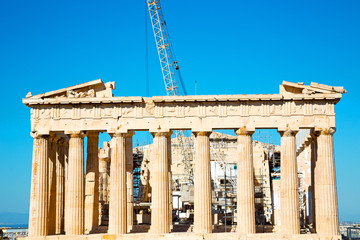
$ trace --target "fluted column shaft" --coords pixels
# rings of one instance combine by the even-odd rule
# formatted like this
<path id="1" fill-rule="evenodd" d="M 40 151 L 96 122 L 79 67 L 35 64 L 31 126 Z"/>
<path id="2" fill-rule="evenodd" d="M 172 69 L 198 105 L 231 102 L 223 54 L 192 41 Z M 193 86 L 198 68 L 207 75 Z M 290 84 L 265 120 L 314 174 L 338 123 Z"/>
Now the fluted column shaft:
<path id="1" fill-rule="evenodd" d="M 67 199 L 68 195 L 67 193 L 68 193 L 68 170 L 69 146 L 69 138 L 65 138 L 64 145 L 63 144 L 64 156 L 64 165 L 65 171 L 64 169 L 65 177 L 65 181 L 64 186 L 65 184 L 64 191 L 65 191 L 64 198 L 64 232 L 66 232 L 67 227 L 67 223 L 66 219 L 68 209 L 69 209 L 67 205 L 68 203 Z"/>
<path id="2" fill-rule="evenodd" d="M 168 158 L 168 139 L 171 135 L 171 132 L 158 132 L 153 134 L 153 154 L 151 162 L 152 186 L 152 193 L 151 200 L 152 198 L 151 213 L 151 232 L 159 234 L 162 233 L 170 233 L 169 210 L 169 178 L 168 171 L 169 173 Z"/>
<path id="3" fill-rule="evenodd" d="M 168 137 L 167 140 L 167 145 L 168 151 L 167 149 L 168 157 L 168 165 L 169 189 L 169 223 L 171 227 L 169 228 L 173 229 L 172 214 L 173 208 L 172 187 L 172 172 L 171 168 L 172 160 L 171 143 L 171 137 Z"/>
<path id="4" fill-rule="evenodd" d="M 300 224 L 299 207 L 298 184 L 297 166 L 296 151 L 296 146 L 295 137 L 297 131 L 286 130 L 288 131 L 279 131 L 281 138 L 281 172 L 280 189 L 281 223 L 281 232 L 285 234 L 300 234 Z"/>
<path id="5" fill-rule="evenodd" d="M 317 159 L 316 159 L 314 176 L 315 180 L 315 206 L 316 232 L 320 234 L 326 234 L 339 235 L 339 228 L 338 211 L 335 166 L 334 158 L 333 137 L 335 131 L 334 127 L 317 132 L 318 135 L 317 140 Z"/>
<path id="6" fill-rule="evenodd" d="M 127 231 L 130 232 L 132 228 L 134 219 L 133 217 L 134 215 L 134 211 L 133 207 L 134 203 L 133 190 L 133 147 L 132 136 L 135 134 L 131 132 L 126 135 L 126 147 L 125 145 L 126 151 L 126 175 L 127 195 Z"/>
<path id="7" fill-rule="evenodd" d="M 237 136 L 237 152 L 238 156 L 237 163 L 237 215 L 238 213 L 237 220 L 238 223 L 237 228 L 237 232 L 241 234 L 245 234 L 256 233 L 255 212 L 254 182 L 253 152 L 252 141 L 252 137 L 253 131 L 249 131 L 241 128 L 236 131 Z"/>
<path id="8" fill-rule="evenodd" d="M 29 237 L 33 237 L 46 236 L 47 233 L 48 196 L 48 144 L 48 137 L 44 136 L 34 136 L 33 145 L 32 175 L 31 182 L 30 206 L 29 217 Z"/>
<path id="9" fill-rule="evenodd" d="M 110 174 L 110 192 L 109 215 L 109 228 L 108 232 L 111 234 L 125 234 L 127 231 L 127 215 L 126 217 L 127 209 L 127 205 L 126 200 L 127 196 L 126 179 L 126 157 L 125 142 L 126 134 L 122 133 L 114 133 L 112 139 Z"/>
<path id="10" fill-rule="evenodd" d="M 56 155 L 56 200 L 55 221 L 55 234 L 59 234 L 64 233 L 64 206 L 65 184 L 65 154 L 64 143 L 65 141 L 66 140 L 62 139 L 58 142 L 57 146 Z"/>
<path id="11" fill-rule="evenodd" d="M 57 145 L 58 139 L 56 136 L 51 134 L 49 138 L 49 189 L 48 216 L 48 235 L 54 235 L 56 231 L 55 232 L 56 218 L 56 207 L 57 179 L 56 168 L 58 144 Z"/>
<path id="12" fill-rule="evenodd" d="M 211 180 L 210 157 L 210 146 L 209 137 L 212 132 L 195 132 L 196 139 L 195 160 L 194 183 L 194 232 L 199 233 L 212 233 L 212 207 Z"/>
<path id="13" fill-rule="evenodd" d="M 85 198 L 84 189 L 84 135 L 79 132 L 75 132 L 70 134 L 68 160 L 68 167 L 67 172 L 68 176 L 66 198 L 66 206 L 67 210 L 66 215 L 66 227 L 65 231 L 67 235 L 80 235 L 84 234 L 84 196 Z"/>
<path id="14" fill-rule="evenodd" d="M 98 141 L 99 132 L 87 132 L 87 155 L 86 174 L 85 197 L 85 232 L 88 233 L 92 231 L 94 227 L 98 226 L 99 218 L 99 168 L 98 147 L 99 139 Z"/>

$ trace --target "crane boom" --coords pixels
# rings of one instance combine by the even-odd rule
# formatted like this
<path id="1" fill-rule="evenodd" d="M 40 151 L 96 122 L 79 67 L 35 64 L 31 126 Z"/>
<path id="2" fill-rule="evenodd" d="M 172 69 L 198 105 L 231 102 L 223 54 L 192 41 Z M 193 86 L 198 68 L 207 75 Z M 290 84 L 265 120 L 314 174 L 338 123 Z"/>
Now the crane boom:
<path id="1" fill-rule="evenodd" d="M 160 0 L 146 0 L 151 21 L 156 45 L 166 90 L 168 96 L 179 96 L 180 94 L 176 76 L 176 72 L 179 68 L 169 37 L 161 7 Z M 193 181 L 193 170 L 192 165 L 193 153 L 191 150 L 192 143 L 187 131 L 179 130 L 178 131 L 174 131 L 175 135 L 179 142 L 186 178 L 191 184 Z M 211 155 L 213 158 L 223 171 L 226 171 L 224 161 L 221 156 L 213 146 L 210 146 L 211 150 Z M 178 71 L 179 75 L 179 78 L 184 94 L 187 95 L 185 87 L 182 80 L 180 72 Z M 236 181 L 231 181 L 232 186 L 236 186 Z"/>
<path id="2" fill-rule="evenodd" d="M 168 96 L 176 96 L 180 95 L 179 88 L 177 83 L 175 70 L 178 66 L 176 61 L 175 56 L 170 43 L 166 27 L 166 22 L 165 22 L 160 3 L 160 0 L 147 0 L 148 8 L 153 30 L 156 45 L 161 67 L 163 77 L 166 90 Z"/>
<path id="3" fill-rule="evenodd" d="M 161 7 L 160 0 L 146 0 L 151 21 L 157 50 L 160 62 L 163 77 L 167 95 L 170 96 L 180 96 L 179 88 L 176 77 L 176 70 L 179 70 L 179 67 L 177 63 L 173 49 L 170 42 L 169 37 Z M 182 157 L 182 161 L 184 165 L 185 172 L 189 181 L 192 182 L 192 152 L 190 148 L 191 144 L 190 139 L 187 132 L 182 130 L 177 130 L 179 131 L 174 131 L 175 135 L 179 142 Z M 186 90 L 182 81 L 180 71 L 179 73 L 179 77 L 183 92 L 186 96 Z"/>

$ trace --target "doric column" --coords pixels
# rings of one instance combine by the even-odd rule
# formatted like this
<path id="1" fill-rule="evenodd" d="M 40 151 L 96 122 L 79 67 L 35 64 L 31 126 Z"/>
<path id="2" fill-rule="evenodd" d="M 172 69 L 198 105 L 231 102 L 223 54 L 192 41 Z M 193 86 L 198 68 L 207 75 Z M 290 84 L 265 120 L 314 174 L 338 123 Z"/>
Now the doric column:
<path id="1" fill-rule="evenodd" d="M 194 232 L 199 233 L 212 233 L 212 207 L 211 180 L 210 157 L 210 146 L 209 137 L 212 132 L 194 132 L 196 139 L 195 160 L 194 183 Z"/>
<path id="2" fill-rule="evenodd" d="M 168 157 L 168 166 L 169 184 L 169 220 L 170 228 L 172 231 L 173 227 L 172 216 L 173 206 L 172 189 L 172 172 L 171 168 L 172 160 L 171 143 L 171 137 L 168 137 L 167 140 L 167 145 L 168 151 L 167 149 Z"/>
<path id="3" fill-rule="evenodd" d="M 300 225 L 299 206 L 298 183 L 297 166 L 295 134 L 296 136 L 297 131 L 286 130 L 288 131 L 279 131 L 281 138 L 281 167 L 280 190 L 281 232 L 285 234 L 300 234 Z"/>
<path id="4" fill-rule="evenodd" d="M 152 133 L 153 137 L 153 150 L 151 162 L 151 171 L 150 171 L 152 178 L 152 193 L 151 197 L 152 201 L 151 210 L 151 232 L 159 234 L 164 233 L 170 233 L 169 210 L 169 178 L 168 171 L 169 173 L 168 156 L 168 139 L 171 135 L 172 132 L 155 132 L 157 133 Z"/>
<path id="5" fill-rule="evenodd" d="M 126 186 L 126 152 L 125 148 L 126 137 L 126 133 L 114 133 L 112 137 L 111 144 L 111 154 L 110 177 L 110 192 L 109 215 L 109 225 L 108 234 L 123 234 L 127 233 L 127 223 L 126 216 L 127 210 L 126 197 L 127 193 Z"/>
<path id="6" fill-rule="evenodd" d="M 65 139 L 60 139 L 62 140 L 58 141 L 56 153 L 56 200 L 55 221 L 55 234 L 60 234 L 64 233 L 64 206 L 65 184 L 65 151 L 64 146 L 65 148 Z"/>
<path id="7" fill-rule="evenodd" d="M 132 138 L 134 134 L 135 133 L 131 132 L 126 135 L 126 144 L 125 148 L 126 156 L 126 175 L 127 195 L 127 230 L 129 233 L 132 229 L 134 219 L 133 218 L 134 212 L 133 207 L 134 203 L 133 190 L 133 145 Z"/>
<path id="8" fill-rule="evenodd" d="M 67 209 L 65 223 L 66 221 L 66 226 L 65 233 L 68 235 L 80 235 L 84 234 L 84 138 L 84 134 L 81 132 L 72 132 L 70 134 L 68 160 L 67 179 L 66 206 Z"/>
<path id="9" fill-rule="evenodd" d="M 49 192 L 48 213 L 48 235 L 53 235 L 55 234 L 56 212 L 56 192 L 57 194 L 56 185 L 57 181 L 56 170 L 56 164 L 57 152 L 58 148 L 57 146 L 57 142 L 59 139 L 53 134 L 51 134 L 49 138 L 49 171 Z"/>
<path id="10" fill-rule="evenodd" d="M 85 196 L 85 233 L 90 233 L 94 227 L 98 226 L 99 218 L 99 168 L 98 147 L 99 139 L 98 141 L 99 132 L 87 132 L 87 152 L 86 173 Z"/>
<path id="11" fill-rule="evenodd" d="M 317 157 L 315 165 L 315 206 L 316 232 L 319 234 L 324 234 L 339 235 L 339 227 L 338 212 L 335 167 L 334 156 L 333 139 L 333 135 L 335 132 L 335 128 L 330 128 L 316 132 L 317 136 Z"/>
<path id="12" fill-rule="evenodd" d="M 65 177 L 65 181 L 64 186 L 65 184 L 64 191 L 65 191 L 64 198 L 64 232 L 66 232 L 67 227 L 67 223 L 66 219 L 68 207 L 67 208 L 68 199 L 67 201 L 68 194 L 67 196 L 68 189 L 67 191 L 68 185 L 68 169 L 69 145 L 69 138 L 67 137 L 65 138 L 64 139 L 63 147 L 64 155 L 64 164 L 65 172 L 64 170 Z"/>
<path id="13" fill-rule="evenodd" d="M 237 162 L 237 219 L 238 224 L 237 227 L 237 232 L 241 234 L 245 234 L 256 233 L 255 212 L 254 184 L 253 152 L 252 141 L 252 135 L 255 131 L 249 131 L 245 129 L 241 128 L 236 131 L 237 136 L 237 153 L 238 157 Z"/>
<path id="14" fill-rule="evenodd" d="M 32 166 L 31 189 L 30 200 L 29 223 L 29 237 L 47 236 L 47 230 L 48 198 L 48 183 L 49 185 L 48 176 L 48 137 L 39 135 L 33 135 L 33 155 Z"/>

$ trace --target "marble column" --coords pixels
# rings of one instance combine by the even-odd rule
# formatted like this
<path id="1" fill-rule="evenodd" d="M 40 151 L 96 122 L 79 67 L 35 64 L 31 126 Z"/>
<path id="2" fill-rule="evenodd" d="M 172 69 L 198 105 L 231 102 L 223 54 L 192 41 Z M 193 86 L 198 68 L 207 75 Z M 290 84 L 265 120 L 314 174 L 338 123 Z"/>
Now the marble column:
<path id="1" fill-rule="evenodd" d="M 127 230 L 129 233 L 132 229 L 133 224 L 134 220 L 134 204 L 133 189 L 134 191 L 133 184 L 133 143 L 132 138 L 135 132 L 131 132 L 126 135 L 126 144 L 125 148 L 126 160 L 126 175 L 127 195 Z"/>
<path id="2" fill-rule="evenodd" d="M 64 232 L 66 232 L 67 226 L 67 220 L 66 222 L 67 216 L 66 218 L 68 209 L 67 205 L 68 201 L 67 199 L 68 195 L 67 193 L 68 193 L 67 187 L 68 189 L 68 169 L 69 145 L 69 139 L 70 138 L 66 137 L 63 145 L 64 157 L 64 167 L 65 181 L 64 186 L 65 184 L 64 191 L 65 191 L 64 198 Z"/>
<path id="3" fill-rule="evenodd" d="M 127 199 L 126 178 L 126 133 L 114 133 L 112 137 L 111 144 L 111 154 L 110 177 L 110 191 L 109 214 L 109 225 L 108 234 L 123 234 L 127 233 L 127 208 L 126 197 Z"/>
<path id="4" fill-rule="evenodd" d="M 84 196 L 85 198 L 84 189 L 84 134 L 81 132 L 72 132 L 70 135 L 69 145 L 68 162 L 67 179 L 66 206 L 67 210 L 66 215 L 66 227 L 65 231 L 66 235 L 80 235 L 84 234 Z"/>
<path id="5" fill-rule="evenodd" d="M 169 220 L 170 228 L 172 231 L 173 227 L 172 217 L 173 205 L 173 199 L 172 194 L 173 196 L 172 189 L 172 172 L 171 168 L 172 160 L 171 143 L 171 137 L 168 137 L 167 140 L 167 145 L 168 151 L 167 149 L 168 157 L 168 166 L 169 184 Z"/>
<path id="6" fill-rule="evenodd" d="M 195 159 L 194 182 L 194 232 L 199 233 L 212 233 L 212 203 L 211 180 L 210 155 L 210 146 L 209 137 L 212 132 L 194 132 L 196 139 Z"/>
<path id="7" fill-rule="evenodd" d="M 297 131 L 285 130 L 287 131 L 279 131 L 281 138 L 281 167 L 280 190 L 281 232 L 285 234 L 300 234 L 300 223 L 299 206 L 298 183 L 297 165 L 296 152 L 296 145 L 295 138 Z"/>
<path id="8" fill-rule="evenodd" d="M 99 132 L 87 132 L 87 152 L 86 173 L 85 196 L 85 233 L 90 233 L 94 228 L 94 227 L 98 226 L 99 220 L 99 161 L 98 154 Z"/>
<path id="9" fill-rule="evenodd" d="M 152 133 L 153 137 L 153 150 L 151 164 L 152 185 L 151 206 L 151 233 L 161 234 L 170 232 L 169 211 L 169 180 L 168 149 L 168 139 L 171 135 L 172 132 L 155 132 L 157 133 Z"/>
<path id="10" fill-rule="evenodd" d="M 47 136 L 37 135 L 33 134 L 33 152 L 31 186 L 30 202 L 29 219 L 29 226 L 28 231 L 29 237 L 33 237 L 46 236 L 47 232 L 48 198 L 48 189 L 49 185 L 48 178 L 48 147 L 49 145 Z"/>
<path id="11" fill-rule="evenodd" d="M 54 235 L 55 233 L 56 211 L 56 192 L 57 194 L 56 185 L 57 181 L 56 170 L 57 146 L 57 142 L 59 139 L 53 134 L 51 134 L 49 138 L 49 171 L 49 189 L 48 216 L 48 235 Z"/>
<path id="12" fill-rule="evenodd" d="M 245 129 L 241 128 L 236 131 L 237 136 L 237 153 L 238 157 L 237 162 L 237 220 L 238 224 L 237 227 L 237 232 L 241 234 L 247 234 L 256 233 L 255 212 L 254 180 L 253 153 L 252 139 L 252 135 L 255 131 L 249 131 Z"/>
<path id="13" fill-rule="evenodd" d="M 315 188 L 315 209 L 316 231 L 319 234 L 324 234 L 339 235 L 339 228 L 338 211 L 335 166 L 334 158 L 333 135 L 335 132 L 335 127 L 316 132 L 317 136 L 317 157 L 315 165 L 315 172 L 314 176 Z"/>
<path id="14" fill-rule="evenodd" d="M 55 221 L 55 234 L 60 234 L 64 233 L 64 206 L 65 184 L 65 151 L 64 147 L 65 139 L 60 139 L 62 140 L 58 141 L 56 153 L 56 200 Z"/>

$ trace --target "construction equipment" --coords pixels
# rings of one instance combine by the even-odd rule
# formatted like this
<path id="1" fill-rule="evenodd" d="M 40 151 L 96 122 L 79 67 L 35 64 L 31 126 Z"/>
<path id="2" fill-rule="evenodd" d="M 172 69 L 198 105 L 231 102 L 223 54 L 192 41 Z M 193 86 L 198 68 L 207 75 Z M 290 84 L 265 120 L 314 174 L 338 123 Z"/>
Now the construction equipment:
<path id="1" fill-rule="evenodd" d="M 159 59 L 166 90 L 167 96 L 181 96 L 176 76 L 176 71 L 177 71 L 182 88 L 183 92 L 183 95 L 187 95 L 187 93 L 180 73 L 180 69 L 173 50 L 169 37 L 161 7 L 160 0 L 147 0 L 147 4 L 150 17 Z M 192 182 L 192 172 L 193 174 L 192 165 L 192 152 L 190 148 L 191 144 L 188 132 L 183 130 L 179 130 L 174 132 L 177 139 L 178 139 L 181 151 L 182 158 L 185 168 L 186 179 Z"/>
<path id="2" fill-rule="evenodd" d="M 168 96 L 181 96 L 176 77 L 176 73 L 177 71 L 184 95 L 188 95 L 187 94 L 181 75 L 179 66 L 172 46 L 170 41 L 168 32 L 162 11 L 160 0 L 147 0 L 147 4 L 150 17 L 156 45 L 166 90 Z M 191 150 L 192 142 L 187 131 L 177 130 L 179 131 L 175 131 L 175 135 L 179 142 L 182 157 L 182 161 L 184 164 L 186 178 L 191 184 L 193 181 L 193 170 L 192 165 L 193 154 Z M 211 155 L 224 172 L 226 171 L 224 161 L 221 156 L 214 147 L 211 146 Z M 233 187 L 236 187 L 236 181 L 232 178 L 231 183 Z"/>

